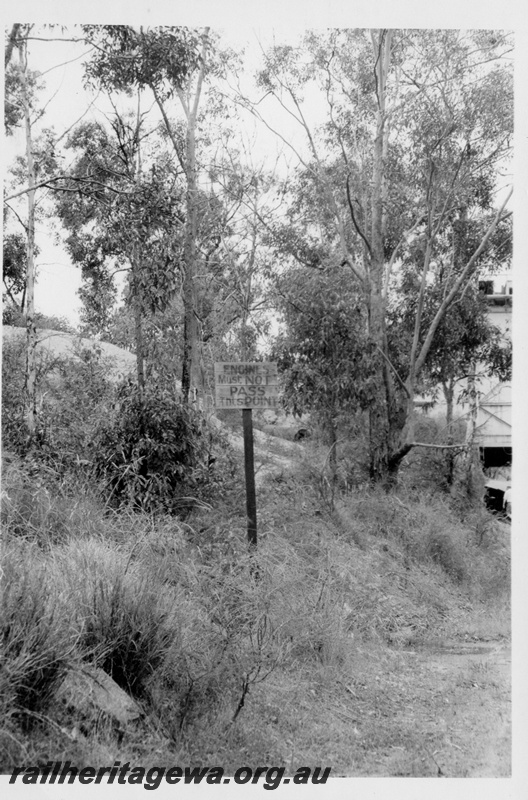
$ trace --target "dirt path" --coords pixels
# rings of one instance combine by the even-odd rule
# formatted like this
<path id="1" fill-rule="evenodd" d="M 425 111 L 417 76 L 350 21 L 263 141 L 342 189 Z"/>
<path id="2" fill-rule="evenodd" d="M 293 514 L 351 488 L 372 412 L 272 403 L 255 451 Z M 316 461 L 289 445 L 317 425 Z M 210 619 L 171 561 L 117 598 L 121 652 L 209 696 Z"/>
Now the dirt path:
<path id="1" fill-rule="evenodd" d="M 426 654 L 425 666 L 447 683 L 445 699 L 449 701 L 443 717 L 447 735 L 444 747 L 439 750 L 436 757 L 446 774 L 480 777 L 508 777 L 511 772 L 511 646 L 495 642 L 496 643 L 458 644 L 441 647 Z"/>
<path id="2" fill-rule="evenodd" d="M 295 442 L 267 434 L 254 428 L 254 441 L 255 475 L 257 487 L 262 485 L 270 475 L 279 475 L 286 472 L 302 459 L 304 452 L 303 447 Z M 229 442 L 234 449 L 240 452 L 244 451 L 243 434 L 239 431 L 229 430 L 228 435 Z M 218 427 L 223 428 L 222 423 L 215 421 Z"/>
<path id="3" fill-rule="evenodd" d="M 359 774 L 375 776 L 500 777 L 508 777 L 511 773 L 511 653 L 509 645 L 503 642 L 457 643 L 431 644 L 421 649 L 402 653 L 401 670 L 389 703 L 384 705 L 383 714 L 392 718 L 379 725 L 385 735 L 379 738 L 372 731 L 371 744 L 378 738 L 376 753 L 362 764 Z"/>

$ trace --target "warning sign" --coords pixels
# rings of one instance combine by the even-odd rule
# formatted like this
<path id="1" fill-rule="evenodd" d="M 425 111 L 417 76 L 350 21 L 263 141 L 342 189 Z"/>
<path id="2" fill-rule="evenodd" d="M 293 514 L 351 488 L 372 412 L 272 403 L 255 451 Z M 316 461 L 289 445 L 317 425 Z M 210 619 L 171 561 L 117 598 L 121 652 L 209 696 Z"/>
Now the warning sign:
<path id="1" fill-rule="evenodd" d="M 255 408 L 266 409 L 279 407 L 279 392 L 277 364 L 269 362 L 237 363 L 215 363 L 215 404 L 217 408 L 232 409 Z"/>

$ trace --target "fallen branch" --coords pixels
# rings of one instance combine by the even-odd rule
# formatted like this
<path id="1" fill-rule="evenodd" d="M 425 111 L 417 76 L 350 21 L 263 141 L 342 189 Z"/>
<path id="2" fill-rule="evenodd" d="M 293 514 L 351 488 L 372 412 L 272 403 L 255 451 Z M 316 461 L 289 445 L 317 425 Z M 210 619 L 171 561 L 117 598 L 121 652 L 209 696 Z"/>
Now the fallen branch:
<path id="1" fill-rule="evenodd" d="M 456 449 L 463 450 L 467 449 L 467 444 L 442 445 L 426 443 L 415 442 L 409 444 L 409 447 L 425 447 L 437 449 Z"/>

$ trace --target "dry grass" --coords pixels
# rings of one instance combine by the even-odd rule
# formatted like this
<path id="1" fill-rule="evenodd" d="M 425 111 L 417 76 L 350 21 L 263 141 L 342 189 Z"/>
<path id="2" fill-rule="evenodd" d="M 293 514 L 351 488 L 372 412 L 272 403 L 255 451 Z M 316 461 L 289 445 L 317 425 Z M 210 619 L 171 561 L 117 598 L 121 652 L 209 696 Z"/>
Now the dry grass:
<path id="1" fill-rule="evenodd" d="M 419 737 L 409 716 L 415 678 L 413 658 L 402 647 L 448 636 L 498 636 L 507 618 L 508 542 L 477 516 L 462 525 L 444 500 L 426 495 L 402 498 L 364 490 L 344 496 L 326 508 L 304 472 L 267 481 L 259 496 L 259 550 L 257 559 L 247 557 L 244 515 L 232 507 L 197 511 L 184 523 L 173 518 L 108 512 L 85 486 L 74 492 L 28 475 L 14 462 L 5 469 L 3 523 L 5 538 L 3 595 L 5 660 L 0 686 L 4 722 L 0 734 L 5 753 L 2 768 L 67 757 L 79 765 L 111 763 L 108 758 L 150 763 L 219 763 L 229 770 L 243 763 L 273 763 L 294 770 L 300 763 L 323 763 L 343 772 L 377 770 L 372 752 L 394 752 L 393 767 L 405 774 L 434 774 L 434 765 L 396 759 L 399 746 L 416 753 Z M 117 741 L 112 725 L 84 730 L 82 737 L 72 738 L 71 731 L 82 726 L 74 711 L 55 713 L 51 699 L 67 665 L 85 660 L 98 664 L 141 703 L 146 717 Z M 416 714 L 426 714 L 426 675 L 423 682 Z M 20 722 L 32 716 L 39 723 L 30 730 Z"/>

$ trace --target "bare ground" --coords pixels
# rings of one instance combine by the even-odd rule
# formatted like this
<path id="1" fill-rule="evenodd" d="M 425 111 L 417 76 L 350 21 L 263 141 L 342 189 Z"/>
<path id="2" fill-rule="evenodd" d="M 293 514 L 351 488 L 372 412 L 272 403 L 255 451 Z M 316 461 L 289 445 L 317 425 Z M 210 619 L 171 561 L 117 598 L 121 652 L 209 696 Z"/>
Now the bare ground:
<path id="1" fill-rule="evenodd" d="M 323 665 L 319 677 L 312 671 L 299 678 L 299 673 L 275 675 L 254 691 L 247 704 L 243 754 L 259 754 L 261 759 L 284 764 L 288 773 L 309 762 L 330 766 L 334 777 L 509 777 L 511 773 L 511 746 L 510 647 L 505 641 L 432 643 L 419 649 L 397 650 L 380 646 L 378 650 L 357 648 L 352 676 L 341 675 L 337 669 L 333 680 Z"/>
<path id="2" fill-rule="evenodd" d="M 357 770 L 351 770 L 350 775 L 468 777 L 508 777 L 511 773 L 511 653 L 509 645 L 500 642 L 432 644 L 421 649 L 402 653 L 401 674 L 395 677 L 395 691 L 380 707 L 380 715 L 389 715 L 392 719 L 378 744 L 377 753 Z M 392 733 L 399 729 L 400 743 L 392 742 Z M 376 741 L 376 730 L 370 732 L 370 737 Z"/>

